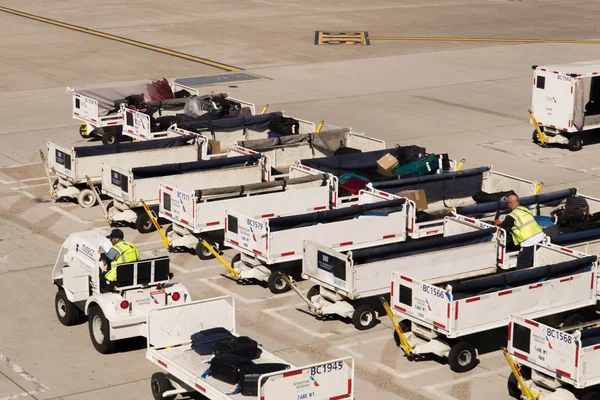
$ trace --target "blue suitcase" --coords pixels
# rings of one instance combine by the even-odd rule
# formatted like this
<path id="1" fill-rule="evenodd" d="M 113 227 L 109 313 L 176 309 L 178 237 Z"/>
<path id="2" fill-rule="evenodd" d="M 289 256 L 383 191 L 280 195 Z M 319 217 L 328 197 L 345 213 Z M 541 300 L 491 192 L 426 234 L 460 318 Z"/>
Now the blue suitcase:
<path id="1" fill-rule="evenodd" d="M 193 350 L 197 353 L 201 355 L 209 355 L 213 354 L 214 347 L 216 343 L 229 339 L 233 337 L 232 333 L 225 329 L 221 327 L 214 328 L 200 331 L 192 335 L 191 338 L 192 343 L 191 346 Z"/>

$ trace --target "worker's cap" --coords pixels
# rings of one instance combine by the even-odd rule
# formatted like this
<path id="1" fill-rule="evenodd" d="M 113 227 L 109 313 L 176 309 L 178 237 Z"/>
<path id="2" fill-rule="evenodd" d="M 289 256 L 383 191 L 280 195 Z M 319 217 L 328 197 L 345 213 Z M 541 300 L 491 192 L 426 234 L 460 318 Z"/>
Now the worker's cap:
<path id="1" fill-rule="evenodd" d="M 111 233 L 107 237 L 107 239 L 114 239 L 112 238 L 122 239 L 124 238 L 124 234 L 122 230 L 118 229 L 113 229 Z"/>

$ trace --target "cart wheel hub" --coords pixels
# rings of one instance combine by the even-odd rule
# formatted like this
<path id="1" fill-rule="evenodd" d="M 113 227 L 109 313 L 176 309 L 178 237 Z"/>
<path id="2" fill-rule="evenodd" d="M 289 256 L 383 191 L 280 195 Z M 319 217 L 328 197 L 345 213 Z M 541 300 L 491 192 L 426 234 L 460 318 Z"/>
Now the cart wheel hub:
<path id="1" fill-rule="evenodd" d="M 470 364 L 472 359 L 472 357 L 471 352 L 464 350 L 466 351 L 461 352 L 458 357 L 458 362 L 460 366 L 464 367 Z"/>
<path id="2" fill-rule="evenodd" d="M 66 304 L 64 300 L 63 299 L 59 299 L 57 303 L 57 308 L 58 312 L 61 317 L 65 317 L 66 315 Z"/>
<path id="3" fill-rule="evenodd" d="M 372 313 L 366 311 L 362 313 L 360 317 L 360 321 L 363 326 L 367 326 L 371 323 L 373 318 Z"/>
<path id="4" fill-rule="evenodd" d="M 104 335 L 102 331 L 102 320 L 100 316 L 96 315 L 95 314 L 93 321 L 92 320 L 94 338 L 98 344 L 102 344 L 104 341 Z"/>

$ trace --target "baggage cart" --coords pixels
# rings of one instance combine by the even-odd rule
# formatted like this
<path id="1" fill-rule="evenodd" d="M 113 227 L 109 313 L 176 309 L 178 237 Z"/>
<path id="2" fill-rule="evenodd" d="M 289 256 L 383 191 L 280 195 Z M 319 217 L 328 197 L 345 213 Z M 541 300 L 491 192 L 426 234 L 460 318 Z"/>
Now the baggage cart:
<path id="1" fill-rule="evenodd" d="M 558 327 L 550 326 L 520 314 L 512 314 L 508 325 L 507 358 L 512 369 L 519 365 L 508 379 L 508 392 L 510 397 L 520 399 L 577 400 L 575 399 L 592 400 L 600 397 L 600 325 L 599 320 Z"/>
<path id="2" fill-rule="evenodd" d="M 95 349 L 102 354 L 112 352 L 117 341 L 132 337 L 147 336 L 146 317 L 149 310 L 176 304 L 183 304 L 191 301 L 188 291 L 182 284 L 171 282 L 170 261 L 168 256 L 149 258 L 141 258 L 139 261 L 117 265 L 117 280 L 112 288 L 105 286 L 100 273 L 103 264 L 99 255 L 100 248 L 107 253 L 112 246 L 105 233 L 97 230 L 71 233 L 62 245 L 52 272 L 52 282 L 58 289 L 55 298 L 55 310 L 59 321 L 65 326 L 69 326 L 84 322 L 87 316 L 90 339 Z"/>
<path id="3" fill-rule="evenodd" d="M 424 190 L 427 203 L 427 209 L 417 215 L 416 209 L 410 216 L 409 232 L 410 238 L 416 238 L 441 234 L 444 216 L 455 212 L 460 215 L 469 216 L 475 216 L 480 219 L 494 215 L 498 210 L 498 201 L 480 204 L 476 204 L 473 196 L 481 192 L 490 193 L 504 192 L 512 190 L 520 197 L 535 196 L 541 183 L 516 177 L 495 171 L 491 165 L 477 168 L 423 176 L 405 178 L 389 181 L 373 182 L 368 185 L 366 190 L 381 194 L 386 193 L 397 195 L 408 190 Z M 502 205 L 506 208 L 506 201 Z"/>
<path id="4" fill-rule="evenodd" d="M 504 252 L 504 231 L 495 227 L 470 218 L 456 216 L 445 218 L 443 222 L 443 237 L 425 240 L 409 240 L 405 242 L 383 245 L 372 243 L 370 247 L 352 251 L 340 252 L 308 240 L 304 244 L 302 271 L 302 277 L 315 283 L 306 296 L 297 291 L 309 307 L 309 311 L 319 318 L 334 315 L 350 319 L 357 329 L 364 330 L 372 328 L 377 322 L 379 296 L 389 294 L 390 288 L 389 278 L 393 272 L 400 271 L 404 274 L 414 276 L 432 283 L 450 279 L 461 279 L 494 273 L 503 268 Z"/>
<path id="5" fill-rule="evenodd" d="M 151 119 L 149 114 L 133 109 L 125 108 L 122 114 L 123 134 L 139 141 L 153 140 L 158 138 L 171 137 L 180 134 L 178 131 L 167 129 L 171 126 L 163 127 L 161 123 L 161 129 L 157 130 L 152 128 Z M 228 92 L 219 94 L 212 94 L 196 97 L 191 99 L 203 101 L 207 101 L 211 106 L 207 113 L 219 109 L 219 105 L 222 101 L 233 102 L 240 108 L 254 115 L 255 113 L 255 105 L 251 103 L 231 97 Z M 165 101 L 150 102 L 150 105 L 160 106 L 152 115 L 154 119 L 166 116 L 184 115 L 186 103 L 189 98 L 178 99 L 177 104 L 170 105 Z M 202 117 L 207 123 L 223 119 L 232 119 L 211 115 L 210 121 L 206 115 Z M 191 116 L 184 116 L 191 121 L 195 119 Z M 165 110 L 164 103 L 168 104 Z"/>
<path id="6" fill-rule="evenodd" d="M 159 140 L 152 143 L 125 143 L 108 146 L 87 146 L 67 148 L 51 142 L 47 142 L 47 162 L 44 163 L 50 180 L 50 172 L 57 177 L 49 182 L 50 194 L 53 199 L 67 198 L 75 198 L 83 208 L 91 207 L 97 202 L 94 193 L 87 183 L 87 177 L 95 186 L 100 186 L 102 179 L 102 162 L 118 165 L 122 168 L 141 167 L 158 163 L 189 162 L 207 159 L 208 139 L 199 135 L 183 137 Z"/>
<path id="7" fill-rule="evenodd" d="M 226 212 L 227 225 L 225 231 L 224 244 L 239 251 L 241 255 L 233 258 L 233 267 L 239 274 L 238 279 L 267 281 L 269 289 L 274 293 L 281 293 L 290 290 L 279 271 L 295 271 L 300 272 L 304 240 L 308 239 L 335 249 L 357 249 L 371 246 L 375 243 L 382 244 L 400 242 L 406 240 L 407 216 L 414 203 L 409 200 L 401 198 L 389 199 L 373 193 L 360 192 L 358 204 L 354 207 L 305 213 L 274 218 L 255 218 L 230 210 Z"/>
<path id="8" fill-rule="evenodd" d="M 191 336 L 198 332 L 213 328 L 224 328 L 235 336 L 240 336 L 236 330 L 234 298 L 226 296 L 192 302 L 181 306 L 167 307 L 149 312 L 147 317 L 148 335 L 146 358 L 163 371 L 152 375 L 151 382 L 151 390 L 155 399 L 172 398 L 180 394 L 201 394 L 203 398 L 213 400 L 241 399 L 264 400 L 287 400 L 310 399 L 319 400 L 342 399 L 354 399 L 354 359 L 347 357 L 319 362 L 299 367 L 293 365 L 261 347 L 260 358 L 253 360 L 254 364 L 275 363 L 287 364 L 291 367 L 283 371 L 261 375 L 258 379 L 255 395 L 245 395 L 238 391 L 239 383 L 234 386 L 217 379 L 207 372 L 212 356 L 204 356 L 197 353 L 192 349 Z"/>
<path id="9" fill-rule="evenodd" d="M 226 224 L 226 210 L 235 210 L 255 218 L 273 218 L 281 216 L 330 209 L 337 187 L 334 176 L 327 174 L 314 174 L 291 166 L 289 174 L 282 179 L 266 182 L 224 187 L 217 187 L 198 190 L 184 191 L 173 185 L 165 183 L 160 183 L 159 217 L 172 223 L 168 230 L 167 235 L 171 248 L 183 248 L 194 249 L 201 260 L 209 259 L 214 256 L 202 243 L 203 239 L 211 242 L 209 235 L 222 232 Z"/>
<path id="10" fill-rule="evenodd" d="M 551 317 L 562 321 L 570 312 L 595 305 L 597 300 L 597 257 L 545 242 L 536 246 L 533 268 L 511 271 L 476 279 L 460 280 L 432 283 L 401 272 L 393 272 L 390 296 L 392 310 L 403 322 L 406 339 L 410 347 L 401 346 L 408 356 L 417 357 L 426 354 L 434 354 L 440 357 L 447 357 L 450 368 L 456 372 L 466 372 L 477 366 L 477 349 L 464 337 L 508 325 L 511 313 L 518 312 L 529 318 Z M 396 343 L 401 343 L 396 331 L 394 335 Z M 466 259 L 460 262 L 470 262 Z"/>
<path id="11" fill-rule="evenodd" d="M 150 99 L 150 95 L 147 86 L 153 82 L 149 80 L 144 82 L 115 86 L 101 87 L 88 89 L 84 88 L 67 88 L 67 92 L 72 92 L 72 118 L 82 121 L 81 136 L 85 138 L 93 136 L 101 137 L 104 144 L 113 144 L 122 139 L 123 108 L 115 103 L 133 94 L 144 94 L 145 98 Z M 193 95 L 198 95 L 198 90 L 176 83 L 176 80 L 168 79 L 169 84 L 173 92 L 184 90 Z"/>
<path id="12" fill-rule="evenodd" d="M 258 139 L 238 141 L 237 145 L 268 155 L 271 159 L 273 168 L 284 173 L 299 160 L 315 158 L 330 157 L 340 153 L 357 151 L 364 152 L 383 150 L 387 147 L 384 141 L 354 131 L 350 128 L 333 128 L 314 133 L 284 136 L 277 138 Z"/>
<path id="13" fill-rule="evenodd" d="M 161 196 L 159 189 L 160 183 L 167 182 L 183 190 L 201 189 L 214 187 L 218 185 L 227 186 L 262 182 L 267 181 L 270 171 L 270 160 L 265 156 L 254 152 L 250 154 L 237 150 L 232 150 L 211 159 L 185 163 L 154 165 L 138 168 L 123 168 L 113 164 L 103 163 L 102 174 L 102 192 L 114 199 L 106 206 L 106 220 L 110 223 L 127 223 L 134 224 L 140 233 L 147 233 L 153 231 L 155 227 L 150 217 L 144 209 L 142 203 L 146 204 L 154 213 L 158 213 L 158 200 Z"/>
<path id="14" fill-rule="evenodd" d="M 567 64 L 533 66 L 532 109 L 530 110 L 531 122 L 537 125 L 541 131 L 541 138 L 538 129 L 534 129 L 532 138 L 535 143 L 553 143 L 566 144 L 571 151 L 579 151 L 583 146 L 582 133 L 600 128 L 600 74 L 600 60 L 594 60 Z"/>

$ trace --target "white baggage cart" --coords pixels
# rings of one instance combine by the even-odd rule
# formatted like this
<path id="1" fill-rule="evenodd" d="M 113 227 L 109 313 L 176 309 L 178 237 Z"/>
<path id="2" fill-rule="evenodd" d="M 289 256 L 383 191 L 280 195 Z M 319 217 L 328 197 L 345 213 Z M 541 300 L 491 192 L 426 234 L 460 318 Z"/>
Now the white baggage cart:
<path id="1" fill-rule="evenodd" d="M 52 282 L 58 289 L 55 298 L 55 309 L 57 317 L 63 325 L 70 326 L 84 321 L 87 315 L 90 338 L 96 350 L 101 353 L 111 352 L 118 340 L 140 336 L 146 336 L 146 317 L 149 310 L 175 304 L 181 304 L 192 301 L 188 292 L 182 284 L 171 282 L 170 261 L 168 256 L 149 258 L 141 258 L 138 262 L 117 265 L 117 280 L 112 288 L 107 287 L 102 280 L 100 273 L 102 265 L 98 251 L 101 247 L 107 253 L 112 246 L 104 232 L 95 230 L 70 234 L 63 244 L 52 271 Z"/>
<path id="2" fill-rule="evenodd" d="M 582 133 L 600 128 L 600 60 L 595 60 L 568 64 L 533 66 L 532 112 L 533 114 L 532 123 L 537 123 L 542 132 L 542 142 L 566 144 L 571 151 L 576 151 L 581 149 L 583 145 Z M 533 138 L 534 143 L 540 143 L 537 130 L 534 129 Z"/>
<path id="3" fill-rule="evenodd" d="M 309 399 L 320 400 L 343 399 L 354 399 L 354 361 L 351 357 L 329 360 L 299 367 L 294 366 L 263 348 L 259 359 L 253 360 L 254 364 L 273 363 L 287 364 L 290 368 L 282 371 L 261 375 L 258 379 L 256 390 L 248 387 L 246 393 L 231 389 L 231 385 L 217 379 L 205 371 L 210 367 L 209 361 L 213 356 L 204 356 L 197 353 L 192 349 L 190 336 L 200 331 L 215 328 L 223 328 L 229 331 L 235 336 L 240 336 L 236 330 L 234 298 L 227 296 L 192 302 L 181 306 L 167 307 L 149 312 L 147 321 L 148 335 L 146 358 L 164 371 L 153 374 L 151 381 L 151 390 L 155 399 L 171 399 L 180 394 L 201 394 L 203 398 L 213 400 L 242 399 L 263 400 L 288 400 Z"/>
<path id="4" fill-rule="evenodd" d="M 85 208 L 93 206 L 96 202 L 95 194 L 88 185 L 87 178 L 98 187 L 102 180 L 102 162 L 118 165 L 122 168 L 139 167 L 161 163 L 188 162 L 207 159 L 208 139 L 202 136 L 196 135 L 187 137 L 166 139 L 149 143 L 125 143 L 108 146 L 88 146 L 67 148 L 51 142 L 47 142 L 47 156 L 45 166 L 49 173 L 48 177 L 50 180 L 50 173 L 57 175 L 55 179 L 49 181 L 51 198 L 58 199 L 67 197 L 77 199 L 79 205 Z"/>
<path id="5" fill-rule="evenodd" d="M 258 139 L 238 141 L 237 145 L 268 155 L 271 159 L 273 167 L 284 173 L 299 160 L 314 158 L 329 157 L 341 152 L 357 150 L 364 152 L 383 150 L 387 147 L 384 141 L 354 131 L 350 128 L 333 128 L 314 133 L 284 136 L 277 138 Z"/>
<path id="6" fill-rule="evenodd" d="M 411 329 L 405 336 L 411 348 L 402 347 L 409 356 L 432 354 L 447 358 L 451 369 L 456 372 L 465 372 L 477 366 L 477 350 L 464 336 L 507 326 L 512 313 L 519 312 L 531 319 L 552 315 L 557 321 L 570 311 L 579 309 L 596 304 L 597 257 L 547 243 L 535 246 L 534 267 L 497 274 L 482 278 L 439 283 L 431 283 L 400 272 L 393 272 L 390 297 L 392 311 L 404 320 L 404 331 Z M 396 331 L 393 335 L 397 343 L 401 342 Z M 467 258 L 457 262 L 470 262 Z M 437 268 L 431 264 L 428 268 Z"/>
<path id="7" fill-rule="evenodd" d="M 67 88 L 67 91 L 72 93 L 72 101 L 73 107 L 72 118 L 82 121 L 82 129 L 79 130 L 82 137 L 97 136 L 101 137 L 104 144 L 112 144 L 118 142 L 122 135 L 123 113 L 123 109 L 115 104 L 115 102 L 133 94 L 144 94 L 145 98 L 150 99 L 150 95 L 147 86 L 153 82 L 149 81 L 133 84 L 86 89 L 82 88 L 75 89 Z M 173 79 L 168 80 L 173 92 L 184 89 L 193 95 L 198 95 L 198 91 L 192 88 L 179 84 Z"/>
<path id="8" fill-rule="evenodd" d="M 224 187 L 218 187 L 189 191 L 184 191 L 173 185 L 165 183 L 160 183 L 159 217 L 171 222 L 171 227 L 167 228 L 167 237 L 172 248 L 183 248 L 194 249 L 199 258 L 204 260 L 212 258 L 213 254 L 202 244 L 202 240 L 215 241 L 209 239 L 210 234 L 221 233 L 226 225 L 226 209 L 235 210 L 255 218 L 271 218 L 287 215 L 330 209 L 337 185 L 333 176 L 329 174 L 314 174 L 292 167 L 289 174 L 282 179 L 266 182 Z"/>
<path id="9" fill-rule="evenodd" d="M 389 294 L 390 288 L 389 278 L 393 272 L 401 271 L 405 274 L 418 277 L 433 283 L 442 280 L 466 278 L 494 273 L 503 268 L 504 252 L 503 230 L 470 218 L 457 216 L 445 218 L 443 222 L 443 237 L 429 240 L 416 240 L 386 245 L 375 244 L 363 249 L 343 253 L 307 240 L 304 245 L 304 257 L 302 267 L 302 276 L 317 284 L 310 289 L 305 297 L 297 291 L 308 305 L 310 311 L 319 318 L 332 315 L 337 315 L 343 318 L 350 318 L 355 327 L 360 330 L 370 329 L 376 324 L 380 305 L 378 296 Z M 430 265 L 436 268 L 425 268 Z"/>
<path id="10" fill-rule="evenodd" d="M 593 400 L 600 397 L 600 351 L 600 320 L 558 328 L 546 325 L 523 315 L 512 314 L 508 327 L 508 342 L 506 350 L 511 358 L 510 363 L 514 366 L 516 361 L 520 366 L 518 373 L 521 383 L 513 371 L 508 381 L 508 392 L 512 398 L 533 400 L 538 398 L 552 400 Z"/>
<path id="11" fill-rule="evenodd" d="M 103 163 L 102 176 L 102 192 L 114 199 L 107 205 L 106 218 L 110 224 L 119 222 L 134 224 L 140 233 L 147 233 L 155 229 L 153 222 L 143 207 L 143 202 L 154 212 L 158 212 L 159 187 L 161 182 L 167 182 L 183 190 L 210 188 L 219 185 L 227 186 L 262 182 L 268 179 L 270 172 L 270 162 L 268 157 L 256 153 L 250 154 L 232 150 L 225 154 L 206 160 L 188 163 L 155 165 L 139 168 L 122 168 L 116 165 Z"/>
<path id="12" fill-rule="evenodd" d="M 281 293 L 290 289 L 278 270 L 300 272 L 304 241 L 308 239 L 335 249 L 357 249 L 370 246 L 374 243 L 383 244 L 406 240 L 407 216 L 414 203 L 406 199 L 398 198 L 390 200 L 373 193 L 361 192 L 356 207 L 305 213 L 275 218 L 253 218 L 228 209 L 226 214 L 227 224 L 224 242 L 225 246 L 232 247 L 240 252 L 240 257 L 236 255 L 232 261 L 233 267 L 239 274 L 238 279 L 246 280 L 253 279 L 267 281 L 269 289 L 274 293 Z"/>
<path id="13" fill-rule="evenodd" d="M 410 217 L 409 234 L 411 238 L 416 238 L 441 234 L 444 216 L 456 211 L 457 214 L 468 216 L 475 215 L 480 219 L 486 216 L 493 216 L 497 209 L 498 202 L 478 204 L 473 200 L 473 196 L 480 192 L 491 193 L 513 191 L 520 197 L 533 196 L 537 193 L 540 183 L 512 176 L 493 170 L 491 165 L 477 168 L 396 180 L 369 183 L 366 190 L 381 194 L 386 193 L 397 195 L 408 190 L 424 190 L 427 203 L 427 209 L 417 217 L 416 208 Z M 490 210 L 479 211 L 488 204 Z"/>

